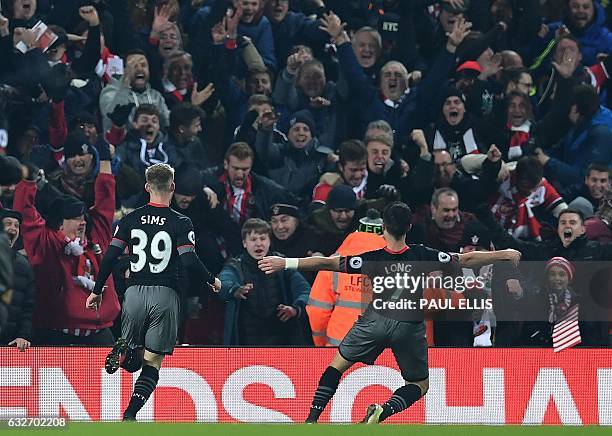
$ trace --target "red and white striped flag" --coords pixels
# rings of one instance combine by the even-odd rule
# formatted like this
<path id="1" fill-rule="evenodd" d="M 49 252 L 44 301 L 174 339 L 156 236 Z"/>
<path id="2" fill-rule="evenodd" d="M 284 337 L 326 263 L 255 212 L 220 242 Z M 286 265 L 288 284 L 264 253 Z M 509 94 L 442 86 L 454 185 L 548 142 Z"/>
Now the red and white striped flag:
<path id="1" fill-rule="evenodd" d="M 578 303 L 569 309 L 565 316 L 557 321 L 554 326 L 552 335 L 554 352 L 559 352 L 565 349 L 581 343 L 581 339 L 578 322 L 579 310 Z"/>

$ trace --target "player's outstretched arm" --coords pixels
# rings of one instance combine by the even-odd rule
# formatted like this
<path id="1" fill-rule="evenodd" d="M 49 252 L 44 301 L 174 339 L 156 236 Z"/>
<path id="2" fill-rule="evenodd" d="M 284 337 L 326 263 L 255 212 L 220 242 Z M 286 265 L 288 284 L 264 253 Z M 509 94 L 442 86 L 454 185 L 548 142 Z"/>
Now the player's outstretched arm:
<path id="1" fill-rule="evenodd" d="M 189 272 L 191 276 L 198 282 L 205 282 L 217 293 L 221 288 L 221 281 L 211 273 L 201 261 L 195 252 L 189 251 L 180 255 L 180 259 L 182 264 Z"/>
<path id="2" fill-rule="evenodd" d="M 101 296 L 106 282 L 111 273 L 118 258 L 123 252 L 123 248 L 111 244 L 103 257 L 100 268 L 93 291 L 88 297 L 86 301 L 86 308 L 98 310 L 101 303 Z"/>
<path id="3" fill-rule="evenodd" d="M 340 266 L 340 256 L 327 257 L 317 256 L 302 258 L 286 258 L 275 256 L 266 256 L 258 262 L 259 268 L 267 274 L 271 274 L 284 269 L 291 269 L 303 271 L 319 271 L 323 270 L 330 271 L 341 271 Z"/>
<path id="4" fill-rule="evenodd" d="M 517 267 L 522 253 L 513 249 L 506 249 L 492 252 L 484 251 L 475 251 L 467 253 L 459 254 L 459 261 L 462 266 L 470 268 L 475 268 L 501 261 L 511 261 Z"/>

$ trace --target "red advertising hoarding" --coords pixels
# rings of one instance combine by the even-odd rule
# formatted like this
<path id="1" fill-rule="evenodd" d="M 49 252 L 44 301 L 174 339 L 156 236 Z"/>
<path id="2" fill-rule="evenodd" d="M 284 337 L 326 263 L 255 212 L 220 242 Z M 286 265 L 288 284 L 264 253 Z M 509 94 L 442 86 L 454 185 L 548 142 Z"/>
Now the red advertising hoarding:
<path id="1" fill-rule="evenodd" d="M 590 424 L 612 425 L 612 349 L 571 349 L 555 354 L 549 349 L 430 349 L 430 388 L 427 395 L 407 411 L 393 417 L 388 422 L 421 423 L 520 424 L 559 423 L 575 425 Z M 139 415 L 139 419 L 161 421 L 248 422 L 302 422 L 306 416 L 320 376 L 335 353 L 335 349 L 282 348 L 180 348 L 164 361 L 157 390 Z M 108 350 L 103 348 L 33 348 L 24 353 L 0 346 L 0 416 L 67 416 L 74 420 L 118 420 L 130 397 L 132 385 L 138 375 L 121 371 L 109 376 L 103 369 L 104 358 Z M 386 351 L 373 366 L 356 365 L 343 377 L 336 394 L 323 415 L 321 421 L 354 422 L 361 420 L 368 404 L 385 401 L 403 382 L 390 351 Z"/>

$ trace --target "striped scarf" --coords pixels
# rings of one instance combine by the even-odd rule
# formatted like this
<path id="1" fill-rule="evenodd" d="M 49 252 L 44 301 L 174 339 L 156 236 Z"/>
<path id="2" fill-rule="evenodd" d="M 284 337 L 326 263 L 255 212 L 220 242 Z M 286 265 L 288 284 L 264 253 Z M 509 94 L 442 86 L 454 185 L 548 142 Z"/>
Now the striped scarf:
<path id="1" fill-rule="evenodd" d="M 522 196 L 511 182 L 514 177 L 514 175 L 501 183 L 497 197 L 493 203 L 491 210 L 498 222 L 516 238 L 541 240 L 541 226 L 534 214 L 533 208 L 538 206 L 544 203 L 545 188 L 541 185 L 532 193 L 528 197 Z"/>
<path id="2" fill-rule="evenodd" d="M 509 147 L 507 159 L 509 161 L 514 161 L 519 159 L 523 155 L 523 151 L 522 147 L 529 142 L 530 138 L 531 138 L 530 133 L 531 121 L 526 121 L 520 126 L 516 127 L 509 123 L 507 125 L 508 130 L 509 128 L 511 134 Z"/>
<path id="3" fill-rule="evenodd" d="M 565 289 L 561 294 L 561 296 L 554 292 L 549 293 L 549 321 L 552 325 L 559 319 L 563 317 L 571 306 L 572 304 L 572 298 L 569 289 Z"/>
<path id="4" fill-rule="evenodd" d="M 226 171 L 224 174 L 220 176 L 219 180 L 223 185 L 226 193 L 225 204 L 225 209 L 233 221 L 241 225 L 248 219 L 251 217 L 253 207 L 252 184 L 251 174 L 247 176 L 246 183 L 243 190 L 236 190 L 231 184 Z"/>

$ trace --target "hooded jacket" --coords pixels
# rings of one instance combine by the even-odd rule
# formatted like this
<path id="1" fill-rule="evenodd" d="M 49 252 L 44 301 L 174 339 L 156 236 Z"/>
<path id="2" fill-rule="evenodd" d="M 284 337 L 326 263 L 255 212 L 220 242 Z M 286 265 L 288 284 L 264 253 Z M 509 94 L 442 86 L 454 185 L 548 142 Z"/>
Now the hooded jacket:
<path id="1" fill-rule="evenodd" d="M 162 128 L 169 126 L 169 117 L 170 113 L 163 96 L 159 91 L 152 89 L 148 82 L 143 92 L 137 92 L 131 89 L 130 85 L 118 79 L 113 79 L 110 84 L 105 87 L 100 94 L 99 103 L 100 110 L 102 117 L 103 129 L 104 133 L 112 127 L 112 121 L 108 118 L 108 114 L 113 112 L 116 106 L 134 103 L 137 107 L 143 104 L 151 104 L 157 107 L 160 112 L 160 124 Z"/>
<path id="2" fill-rule="evenodd" d="M 594 15 L 593 22 L 583 30 L 576 29 L 570 23 L 568 17 L 565 17 L 563 21 L 548 24 L 549 32 L 545 37 L 545 41 L 553 39 L 556 31 L 562 25 L 566 25 L 574 36 L 578 39 L 581 45 L 581 50 L 584 65 L 593 65 L 597 63 L 597 54 L 602 53 L 612 53 L 612 33 L 606 26 L 606 15 L 604 9 L 597 1 L 593 0 L 594 9 Z"/>
<path id="3" fill-rule="evenodd" d="M 268 177 L 286 188 L 301 199 L 309 200 L 312 190 L 323 173 L 333 169 L 333 165 L 327 162 L 327 156 L 333 150 L 320 144 L 317 138 L 314 138 L 301 149 L 296 147 L 289 141 L 283 143 L 273 142 L 273 130 L 258 129 L 255 146 L 255 150 L 261 161 L 267 168 Z"/>
<path id="4" fill-rule="evenodd" d="M 558 181 L 565 186 L 582 182 L 589 164 L 593 162 L 600 162 L 606 164 L 612 164 L 612 149 L 610 145 L 612 141 L 612 111 L 602 106 L 598 112 L 589 120 L 571 128 L 561 141 L 561 146 L 557 157 L 553 157 L 545 164 L 545 174 L 549 177 Z"/>

